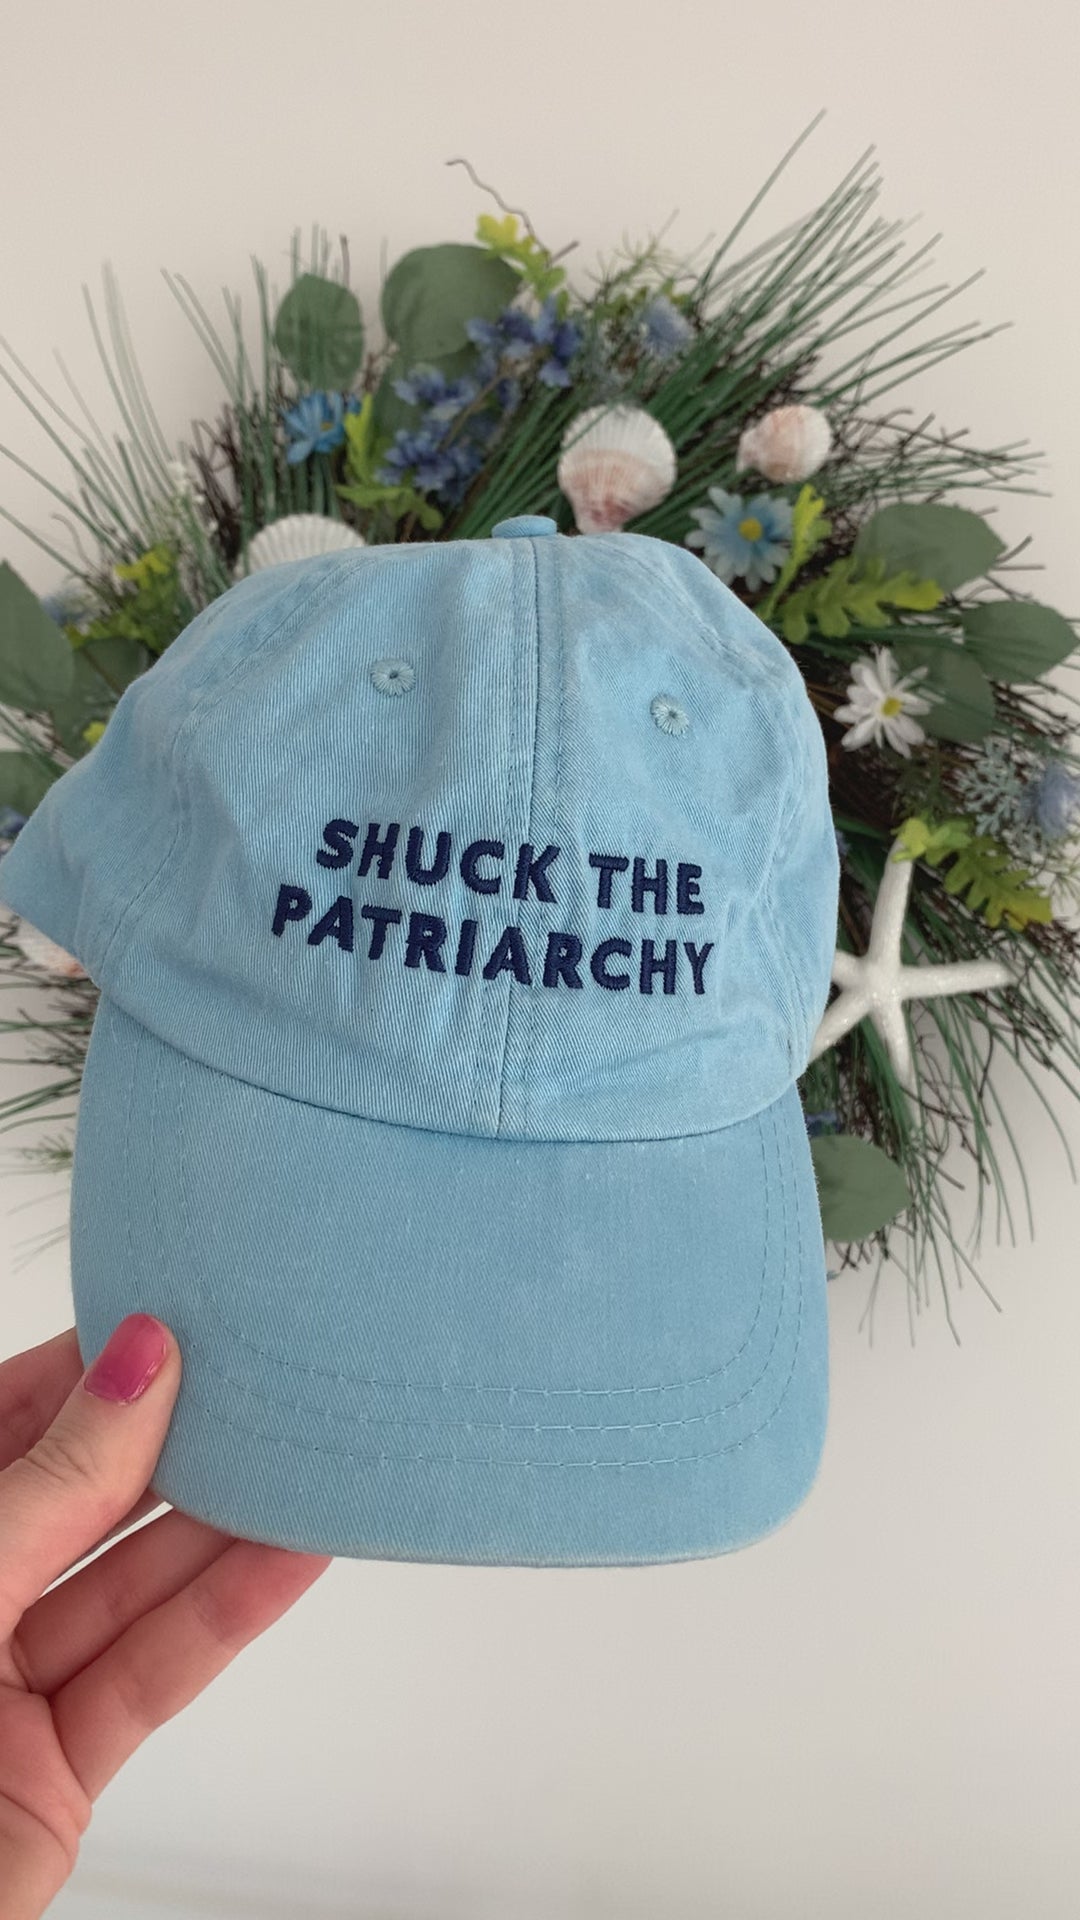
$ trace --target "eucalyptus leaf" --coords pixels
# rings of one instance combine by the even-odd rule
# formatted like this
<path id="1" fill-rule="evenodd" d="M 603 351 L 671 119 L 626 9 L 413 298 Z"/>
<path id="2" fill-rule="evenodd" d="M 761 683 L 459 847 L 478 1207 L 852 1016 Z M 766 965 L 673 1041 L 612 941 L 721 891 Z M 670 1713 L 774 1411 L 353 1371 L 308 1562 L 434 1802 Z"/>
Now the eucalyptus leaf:
<path id="1" fill-rule="evenodd" d="M 824 1134 L 813 1139 L 810 1144 L 819 1195 L 824 1237 L 837 1242 L 863 1240 L 895 1219 L 911 1202 L 906 1178 L 902 1168 L 874 1144 L 854 1135 Z"/>
<path id="2" fill-rule="evenodd" d="M 70 695 L 74 674 L 74 652 L 66 635 L 43 609 L 38 598 L 7 562 L 0 563 L 0 702 L 26 713 L 51 712 Z"/>
<path id="3" fill-rule="evenodd" d="M 416 249 L 403 256 L 388 274 L 382 292 L 381 311 L 387 334 L 402 353 L 408 366 L 436 361 L 468 344 L 464 323 L 473 318 L 493 319 L 512 301 L 522 282 L 514 268 L 485 248 L 451 243 Z"/>
<path id="4" fill-rule="evenodd" d="M 107 720 L 115 704 L 117 694 L 121 693 L 151 665 L 151 658 L 146 649 L 136 642 L 121 636 L 96 639 L 73 653 L 74 674 L 71 688 L 67 696 L 54 705 L 52 716 L 61 745 L 74 757 L 80 757 L 88 750 L 82 731 L 93 720 Z"/>
<path id="5" fill-rule="evenodd" d="M 881 557 L 890 573 L 908 571 L 921 579 L 934 581 L 947 593 L 984 574 L 1004 550 L 1004 544 L 982 516 L 961 507 L 938 504 L 894 504 L 879 510 L 859 531 L 853 551 L 861 558 Z"/>
<path id="6" fill-rule="evenodd" d="M 360 306 L 352 292 L 341 284 L 310 273 L 299 277 L 281 302 L 275 319 L 274 340 L 280 355 L 298 379 L 316 390 L 337 391 L 349 388 L 359 370 L 363 359 L 364 329 Z"/>
<path id="7" fill-rule="evenodd" d="M 19 751 L 0 751 L 0 806 L 10 807 L 28 818 L 59 774 L 52 775 L 40 761 L 30 754 Z"/>
<path id="8" fill-rule="evenodd" d="M 918 722 L 930 737 L 972 744 L 985 737 L 995 726 L 995 707 L 993 691 L 978 661 L 962 646 L 948 642 L 937 646 L 908 644 L 897 646 L 894 651 L 902 672 L 908 673 L 923 665 L 928 669 L 924 685 L 927 691 L 938 695 L 927 713 L 918 716 Z"/>
<path id="9" fill-rule="evenodd" d="M 1077 646 L 1077 635 L 1068 620 L 1053 608 L 1030 601 L 996 600 L 963 610 L 962 623 L 968 647 L 988 675 L 1008 683 L 1032 683 L 1066 659 Z"/>

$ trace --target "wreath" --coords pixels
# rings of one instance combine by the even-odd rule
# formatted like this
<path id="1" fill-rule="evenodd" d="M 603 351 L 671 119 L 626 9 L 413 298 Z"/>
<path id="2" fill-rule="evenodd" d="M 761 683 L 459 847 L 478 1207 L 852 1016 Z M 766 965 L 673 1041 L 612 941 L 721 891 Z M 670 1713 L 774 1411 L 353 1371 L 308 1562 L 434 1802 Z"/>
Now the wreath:
<path id="1" fill-rule="evenodd" d="M 0 566 L 0 715 L 12 746 L 0 754 L 0 846 L 9 845 L 49 785 L 97 743 L 123 690 L 153 665 L 195 614 L 250 570 L 351 544 L 482 538 L 507 516 L 546 513 L 568 534 L 624 528 L 688 546 L 792 651 L 825 734 L 841 872 L 835 986 L 801 1090 L 828 1237 L 842 1266 L 893 1255 L 916 1283 L 973 1268 L 989 1194 L 1008 1215 L 1011 1182 L 1024 1174 L 992 1067 L 1003 1049 L 1049 1105 L 1051 1080 L 1075 1090 L 1077 933 L 1068 921 L 1080 893 L 1080 776 L 1069 696 L 1049 678 L 1075 651 L 1073 624 L 1021 590 L 1020 539 L 1002 497 L 1023 492 L 1037 462 L 1024 443 L 982 450 L 897 398 L 919 374 L 993 332 L 942 318 L 962 287 L 918 289 L 929 255 L 876 211 L 881 178 L 866 155 L 816 208 L 765 242 L 739 250 L 760 193 L 723 241 L 694 262 L 671 254 L 660 236 L 621 249 L 584 274 L 461 164 L 499 210 L 480 212 L 473 237 L 410 250 L 381 278 L 378 339 L 351 283 L 348 245 L 315 228 L 306 261 L 296 234 L 283 294 L 254 260 L 259 322 L 254 344 L 245 335 L 239 298 L 226 290 L 220 327 L 183 276 L 163 277 L 212 358 L 225 398 L 180 447 L 166 442 L 135 360 L 114 273 L 105 266 L 105 327 L 83 292 L 124 431 L 109 439 L 75 394 L 85 425 L 55 402 L 8 346 L 0 371 L 71 466 L 70 492 L 35 476 L 63 504 L 68 551 L 2 512 L 63 569 L 63 585 L 41 600 L 7 563 Z M 46 986 L 48 1004 L 2 1024 L 26 1032 L 55 1079 L 0 1106 L 3 1129 L 73 1115 L 97 994 L 75 959 L 10 914 L 0 928 L 0 981 Z M 965 1243 L 946 1157 L 957 1144 L 971 1157 L 976 1195 Z M 63 1132 L 20 1152 L 52 1170 L 69 1166 L 72 1140 Z"/>

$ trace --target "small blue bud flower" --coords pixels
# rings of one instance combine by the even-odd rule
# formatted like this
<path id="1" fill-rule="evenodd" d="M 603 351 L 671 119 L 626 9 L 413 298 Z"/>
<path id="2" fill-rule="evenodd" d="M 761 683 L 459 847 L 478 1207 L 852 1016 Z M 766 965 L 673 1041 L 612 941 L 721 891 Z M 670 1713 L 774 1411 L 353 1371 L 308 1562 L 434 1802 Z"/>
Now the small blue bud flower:
<path id="1" fill-rule="evenodd" d="M 683 313 L 665 295 L 656 295 L 645 304 L 639 316 L 646 350 L 659 360 L 669 359 L 694 338 L 694 329 Z"/>
<path id="2" fill-rule="evenodd" d="M 1040 830 L 1049 839 L 1059 839 L 1068 835 L 1080 820 L 1080 778 L 1059 761 L 1050 761 L 1028 790 L 1028 801 L 1031 814 Z"/>

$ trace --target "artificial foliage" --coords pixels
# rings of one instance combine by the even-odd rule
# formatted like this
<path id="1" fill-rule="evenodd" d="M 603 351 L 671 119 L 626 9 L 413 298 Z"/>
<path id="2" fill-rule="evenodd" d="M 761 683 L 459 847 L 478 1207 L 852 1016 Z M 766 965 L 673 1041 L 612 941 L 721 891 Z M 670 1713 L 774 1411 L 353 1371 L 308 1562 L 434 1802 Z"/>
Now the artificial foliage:
<path id="1" fill-rule="evenodd" d="M 13 520 L 64 572 L 63 586 L 42 602 L 7 564 L 0 566 L 0 692 L 11 749 L 0 754 L 0 822 L 9 842 L 50 783 L 99 740 L 122 690 L 155 662 L 195 613 L 291 540 L 370 543 L 479 538 L 516 513 L 550 514 L 564 533 L 611 524 L 687 546 L 770 626 L 797 660 L 826 738 L 841 867 L 839 951 L 865 954 L 887 861 L 911 862 L 898 957 L 906 967 L 998 961 L 1005 987 L 904 1002 L 914 1078 L 907 1080 L 868 1018 L 815 1058 L 800 1084 L 827 1229 L 842 1264 L 897 1254 L 915 1293 L 971 1270 L 988 1194 L 996 1198 L 998 1232 L 1027 1183 L 992 1066 L 1005 1052 L 1033 1084 L 1052 1118 L 1051 1081 L 1075 1091 L 1079 784 L 1071 698 L 1058 675 L 1076 645 L 1072 623 L 1023 589 L 1022 497 L 1038 463 L 1025 445 L 978 447 L 901 400 L 920 374 L 994 332 L 944 315 L 963 287 L 920 286 L 930 254 L 878 211 L 879 175 L 868 154 L 804 217 L 752 247 L 742 237 L 780 167 L 720 243 L 694 264 L 652 239 L 583 270 L 466 170 L 500 210 L 480 212 L 472 237 L 413 249 L 386 272 L 376 304 L 353 292 L 348 247 L 315 230 L 306 260 L 295 237 L 288 283 L 280 293 L 255 260 L 256 330 L 244 326 L 240 297 L 226 290 L 222 327 L 182 276 L 164 275 L 220 378 L 221 407 L 176 448 L 163 435 L 132 350 L 114 276 L 105 269 L 105 328 L 83 290 L 123 430 L 108 438 L 76 395 L 82 421 L 53 399 L 6 342 L 4 376 L 71 467 L 70 491 L 40 482 L 64 507 L 65 548 Z M 0 1108 L 5 1127 L 72 1118 L 97 993 L 76 963 L 8 918 L 0 964 L 9 993 L 45 986 L 49 1011 L 21 1006 L 4 1029 L 29 1031 L 53 1082 Z M 975 1205 L 963 1219 L 944 1161 L 958 1143 L 970 1157 Z M 65 1131 L 22 1151 L 48 1168 L 69 1163 L 71 1138 Z M 802 166 L 803 135 L 780 164 Z"/>

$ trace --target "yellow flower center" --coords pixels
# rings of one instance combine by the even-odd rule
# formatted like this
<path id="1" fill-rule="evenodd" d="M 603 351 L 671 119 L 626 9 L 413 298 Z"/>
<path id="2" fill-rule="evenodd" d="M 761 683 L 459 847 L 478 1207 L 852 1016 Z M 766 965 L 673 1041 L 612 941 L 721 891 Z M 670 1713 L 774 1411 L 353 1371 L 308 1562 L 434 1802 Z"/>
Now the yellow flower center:
<path id="1" fill-rule="evenodd" d="M 745 539 L 752 542 L 759 540 L 763 533 L 763 526 L 759 519 L 753 516 L 748 516 L 738 523 L 738 533 Z"/>
<path id="2" fill-rule="evenodd" d="M 884 717 L 893 717 L 903 711 L 903 701 L 895 695 L 889 695 L 882 701 L 881 712 Z"/>

